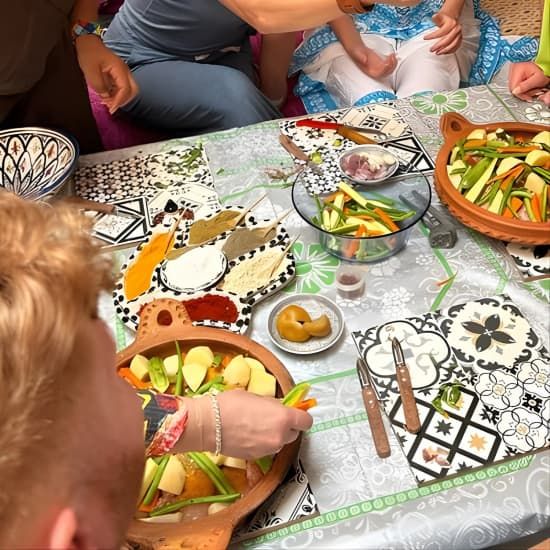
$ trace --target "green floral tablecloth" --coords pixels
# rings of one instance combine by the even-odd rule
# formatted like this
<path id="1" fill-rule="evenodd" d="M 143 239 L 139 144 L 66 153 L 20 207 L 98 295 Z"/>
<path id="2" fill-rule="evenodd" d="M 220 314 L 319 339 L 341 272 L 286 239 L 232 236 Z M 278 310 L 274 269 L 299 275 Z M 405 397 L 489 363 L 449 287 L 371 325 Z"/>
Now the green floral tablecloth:
<path id="1" fill-rule="evenodd" d="M 397 441 L 392 437 L 392 457 L 381 461 L 374 452 L 354 368 L 357 353 L 349 333 L 373 325 L 501 293 L 509 294 L 548 346 L 550 280 L 524 283 L 501 245 L 449 219 L 458 230 L 458 246 L 449 250 L 430 249 L 424 226 L 415 229 L 406 249 L 384 262 L 366 266 L 367 291 L 361 300 L 344 300 L 336 296 L 334 282 L 339 260 L 325 253 L 316 240 L 316 234 L 294 212 L 284 222 L 291 234 L 300 236 L 294 247 L 298 273 L 294 284 L 255 307 L 249 335 L 273 351 L 284 362 L 296 381 L 309 380 L 320 405 L 313 412 L 316 424 L 304 439 L 301 457 L 321 514 L 241 544 L 257 548 L 425 548 L 446 550 L 487 547 L 540 531 L 550 525 L 550 456 L 547 451 L 417 489 Z M 278 145 L 278 124 L 274 122 L 199 137 L 208 155 L 210 169 L 222 204 L 248 204 L 264 190 L 269 196 L 257 213 L 269 217 L 290 207 L 291 178 L 278 180 L 266 176 L 266 169 L 287 171 L 293 166 L 289 155 Z M 453 110 L 478 123 L 511 120 L 550 123 L 550 111 L 539 104 L 526 104 L 510 96 L 504 85 L 496 84 L 396 101 L 395 106 L 433 158 L 441 143 L 438 127 L 439 115 Z M 281 298 L 293 292 L 320 293 L 337 301 L 347 321 L 344 338 L 326 353 L 305 357 L 288 355 L 274 347 L 267 335 L 266 326 L 269 311 Z M 197 142 L 196 138 L 83 157 L 83 165 L 124 159 L 139 152 L 156 153 L 184 143 Z M 116 319 L 111 301 L 107 296 L 101 303 L 101 314 L 112 324 L 119 347 L 131 342 L 132 336 Z M 117 253 L 117 260 L 121 262 L 125 254 Z"/>

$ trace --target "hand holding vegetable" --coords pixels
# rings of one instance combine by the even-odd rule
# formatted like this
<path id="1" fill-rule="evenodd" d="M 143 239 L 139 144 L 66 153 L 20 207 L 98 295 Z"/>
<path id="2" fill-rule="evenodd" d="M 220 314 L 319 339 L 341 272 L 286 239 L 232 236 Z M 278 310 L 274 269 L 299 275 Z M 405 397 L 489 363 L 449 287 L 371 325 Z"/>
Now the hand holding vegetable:
<path id="1" fill-rule="evenodd" d="M 295 440 L 301 431 L 309 430 L 314 419 L 307 412 L 283 405 L 279 400 L 258 395 L 238 389 L 217 394 L 220 412 L 222 429 L 222 455 L 230 456 L 250 460 L 276 453 L 285 445 Z M 185 399 L 190 414 L 185 435 L 175 448 L 175 452 L 194 450 L 215 450 L 215 416 L 209 396 Z"/>

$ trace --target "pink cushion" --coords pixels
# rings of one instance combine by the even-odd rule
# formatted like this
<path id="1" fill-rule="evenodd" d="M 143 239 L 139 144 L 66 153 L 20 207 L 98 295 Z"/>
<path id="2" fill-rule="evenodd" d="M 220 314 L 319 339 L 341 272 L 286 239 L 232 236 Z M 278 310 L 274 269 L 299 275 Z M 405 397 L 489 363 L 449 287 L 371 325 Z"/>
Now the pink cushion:
<path id="1" fill-rule="evenodd" d="M 101 102 L 101 98 L 90 88 L 88 88 L 92 109 L 105 150 L 117 149 L 161 140 L 167 137 L 160 132 L 143 127 L 122 113 L 116 113 L 113 117 L 109 114 L 108 110 Z M 306 114 L 303 104 L 300 99 L 293 94 L 293 89 L 296 83 L 296 76 L 288 80 L 288 95 L 286 103 L 281 109 L 282 114 L 287 117 L 299 116 Z M 250 38 L 255 63 L 258 64 L 261 45 L 261 35 L 255 35 Z M 115 14 L 123 0 L 109 0 L 103 3 L 103 9 L 113 10 Z M 301 41 L 301 34 L 297 34 L 297 41 Z"/>

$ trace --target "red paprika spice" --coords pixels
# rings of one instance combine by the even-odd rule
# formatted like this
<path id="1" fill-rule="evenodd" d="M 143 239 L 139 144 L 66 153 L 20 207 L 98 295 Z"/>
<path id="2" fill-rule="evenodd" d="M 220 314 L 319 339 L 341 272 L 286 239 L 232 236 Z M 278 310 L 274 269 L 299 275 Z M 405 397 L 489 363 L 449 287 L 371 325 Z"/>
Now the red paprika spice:
<path id="1" fill-rule="evenodd" d="M 182 303 L 186 309 L 192 321 L 215 320 L 232 323 L 236 321 L 238 317 L 238 311 L 233 301 L 225 296 L 206 294 L 206 295 L 196 298 L 190 300 L 182 301 Z"/>

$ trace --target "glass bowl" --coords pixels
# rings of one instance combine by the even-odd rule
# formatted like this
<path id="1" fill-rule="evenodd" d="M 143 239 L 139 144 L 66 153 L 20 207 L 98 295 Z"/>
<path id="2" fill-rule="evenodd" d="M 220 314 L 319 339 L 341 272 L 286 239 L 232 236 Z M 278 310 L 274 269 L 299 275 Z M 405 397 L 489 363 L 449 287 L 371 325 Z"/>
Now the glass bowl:
<path id="1" fill-rule="evenodd" d="M 380 145 L 367 144 L 354 147 L 344 152 L 339 159 L 339 167 L 341 172 L 344 177 L 360 185 L 369 185 L 378 184 L 386 180 L 395 174 L 399 166 L 399 160 L 397 156 Z M 381 177 L 370 179 L 362 179 L 350 174 L 346 166 L 349 162 L 351 156 L 371 158 L 375 161 L 384 162 L 386 167 Z M 390 159 L 393 161 L 391 164 L 386 161 Z"/>
<path id="2" fill-rule="evenodd" d="M 406 246 L 412 230 L 425 213 L 431 203 L 431 190 L 429 182 L 422 173 L 414 173 L 394 177 L 371 188 L 367 186 L 354 187 L 354 190 L 367 199 L 376 200 L 381 198 L 393 201 L 393 207 L 405 210 L 413 210 L 411 204 L 415 205 L 413 215 L 397 223 L 399 229 L 391 233 L 378 236 L 355 237 L 351 235 L 335 234 L 321 227 L 318 201 L 322 202 L 329 194 L 313 196 L 308 193 L 300 178 L 297 179 L 292 189 L 292 199 L 294 207 L 307 224 L 316 230 L 321 245 L 329 253 L 345 261 L 359 263 L 367 263 L 381 261 L 393 255 Z M 350 249 L 354 251 L 353 255 L 350 254 Z M 413 196 L 413 191 L 418 192 Z"/>

